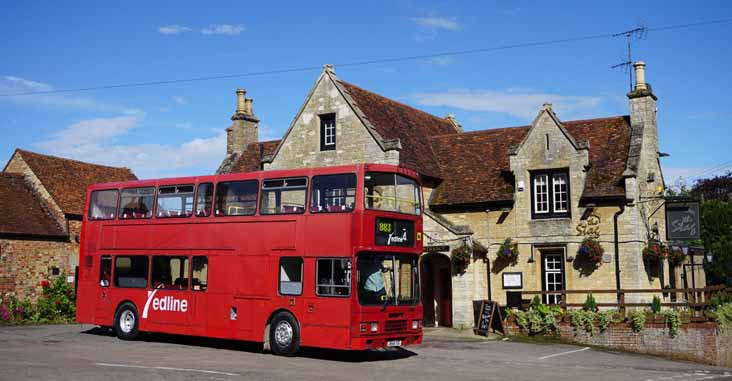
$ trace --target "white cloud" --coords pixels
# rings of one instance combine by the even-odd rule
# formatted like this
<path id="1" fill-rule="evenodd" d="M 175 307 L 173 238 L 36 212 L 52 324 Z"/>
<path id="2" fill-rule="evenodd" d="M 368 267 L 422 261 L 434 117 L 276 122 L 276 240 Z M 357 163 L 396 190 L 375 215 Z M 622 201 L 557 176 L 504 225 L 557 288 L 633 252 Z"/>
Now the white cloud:
<path id="1" fill-rule="evenodd" d="M 455 18 L 437 17 L 418 17 L 416 18 L 412 18 L 412 21 L 416 23 L 418 26 L 429 29 L 456 30 L 460 29 L 460 25 Z"/>
<path id="2" fill-rule="evenodd" d="M 4 96 L 0 96 L 0 102 L 11 102 L 19 104 L 30 105 L 34 107 L 55 108 L 77 108 L 103 110 L 122 110 L 122 107 L 114 107 L 103 104 L 93 99 L 78 96 L 66 93 L 55 93 L 53 94 L 35 94 Z M 6 75 L 7 76 L 0 76 L 0 95 L 7 94 L 19 94 L 54 91 L 54 87 L 49 84 L 19 77 Z"/>
<path id="3" fill-rule="evenodd" d="M 226 134 L 222 131 L 213 136 L 193 139 L 179 144 L 163 144 L 151 142 L 129 143 L 118 143 L 121 139 L 140 126 L 145 117 L 144 113 L 137 112 L 132 114 L 113 117 L 84 120 L 75 123 L 46 139 L 34 144 L 45 153 L 106 165 L 130 167 L 139 178 L 149 178 L 212 173 L 221 161 L 226 150 Z"/>
<path id="4" fill-rule="evenodd" d="M 187 27 L 179 25 L 168 25 L 166 26 L 162 26 L 158 28 L 159 33 L 166 35 L 174 35 L 183 33 L 192 30 L 188 27 Z"/>
<path id="5" fill-rule="evenodd" d="M 188 100 L 180 96 L 173 96 L 172 99 L 175 103 L 182 105 L 184 105 L 188 104 Z"/>
<path id="6" fill-rule="evenodd" d="M 439 56 L 435 57 L 428 58 L 428 62 L 435 66 L 442 67 L 446 67 L 455 62 L 455 58 L 448 56 Z"/>
<path id="7" fill-rule="evenodd" d="M 443 106 L 456 108 L 469 111 L 488 112 L 498 112 L 529 119 L 537 114 L 542 104 L 551 102 L 558 114 L 567 116 L 581 114 L 596 108 L 602 103 L 603 98 L 596 96 L 570 96 L 546 93 L 530 92 L 519 92 L 484 90 L 468 90 L 460 89 L 442 92 L 426 93 L 417 93 L 412 96 L 418 104 L 426 106 Z"/>
<path id="8" fill-rule="evenodd" d="M 231 35 L 229 36 L 238 35 L 245 29 L 243 25 L 221 24 L 215 24 L 201 30 L 201 33 L 205 35 Z"/>

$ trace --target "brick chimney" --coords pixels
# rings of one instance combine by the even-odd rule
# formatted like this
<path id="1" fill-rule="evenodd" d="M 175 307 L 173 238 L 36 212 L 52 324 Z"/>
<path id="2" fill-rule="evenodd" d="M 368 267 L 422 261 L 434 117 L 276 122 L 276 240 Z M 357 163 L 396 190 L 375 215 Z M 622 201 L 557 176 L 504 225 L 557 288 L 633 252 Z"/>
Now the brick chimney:
<path id="1" fill-rule="evenodd" d="M 638 197 L 636 189 L 646 187 L 645 180 L 651 171 L 655 171 L 657 166 L 659 149 L 657 121 L 656 117 L 657 107 L 657 98 L 653 92 L 650 84 L 646 82 L 645 68 L 646 64 L 642 61 L 638 61 L 633 64 L 635 76 L 635 82 L 632 91 L 626 95 L 629 99 L 631 132 L 631 143 L 627 167 L 624 173 L 626 180 L 626 198 L 630 200 Z"/>
<path id="2" fill-rule="evenodd" d="M 249 144 L 258 142 L 258 125 L 259 121 L 253 113 L 252 106 L 253 99 L 245 97 L 247 91 L 240 88 L 236 90 L 237 100 L 237 105 L 235 113 L 231 118 L 233 124 L 226 129 L 227 135 L 227 155 L 234 153 L 240 153 L 244 151 Z"/>

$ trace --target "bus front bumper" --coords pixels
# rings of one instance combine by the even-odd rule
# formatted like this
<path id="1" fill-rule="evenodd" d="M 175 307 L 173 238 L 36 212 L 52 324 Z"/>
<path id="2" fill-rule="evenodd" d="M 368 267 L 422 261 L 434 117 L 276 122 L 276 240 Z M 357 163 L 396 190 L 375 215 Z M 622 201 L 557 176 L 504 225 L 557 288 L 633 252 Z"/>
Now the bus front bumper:
<path id="1" fill-rule="evenodd" d="M 354 337 L 351 340 L 351 348 L 355 350 L 362 350 L 392 347 L 398 347 L 421 344 L 422 342 L 422 331 L 417 332 L 412 332 L 396 333 L 370 336 Z"/>

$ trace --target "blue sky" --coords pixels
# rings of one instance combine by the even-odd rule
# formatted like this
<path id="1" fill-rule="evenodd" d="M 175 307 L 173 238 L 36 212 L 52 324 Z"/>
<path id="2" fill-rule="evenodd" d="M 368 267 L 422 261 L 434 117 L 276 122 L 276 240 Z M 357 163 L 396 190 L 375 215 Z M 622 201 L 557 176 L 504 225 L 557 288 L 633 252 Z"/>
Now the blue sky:
<path id="1" fill-rule="evenodd" d="M 453 112 L 467 131 L 528 124 L 544 102 L 552 102 L 561 120 L 628 114 L 628 75 L 609 66 L 625 60 L 626 44 L 622 37 L 411 61 L 339 67 L 339 63 L 489 47 L 617 32 L 644 25 L 651 28 L 732 17 L 732 4 L 726 1 L 689 2 L 671 1 L 555 2 L 523 1 L 445 2 L 402 1 L 345 3 L 220 1 L 203 6 L 200 2 L 134 2 L 81 2 L 66 3 L 7 2 L 0 14 L 0 51 L 0 94 L 175 79 L 336 64 L 336 74 L 344 80 L 440 116 Z M 261 120 L 260 140 L 277 139 L 284 133 L 320 72 L 320 70 L 154 86 L 28 96 L 0 97 L 0 157 L 4 161 L 18 148 L 110 165 L 131 167 L 140 178 L 213 173 L 225 153 L 224 131 L 235 108 L 235 89 L 243 86 L 254 99 L 254 112 Z M 680 176 L 694 177 L 712 166 L 732 160 L 730 152 L 732 110 L 727 92 L 732 81 L 731 23 L 694 28 L 649 32 L 643 40 L 633 40 L 634 58 L 647 62 L 647 79 L 659 98 L 658 111 L 661 148 L 672 156 L 662 159 L 667 184 Z"/>

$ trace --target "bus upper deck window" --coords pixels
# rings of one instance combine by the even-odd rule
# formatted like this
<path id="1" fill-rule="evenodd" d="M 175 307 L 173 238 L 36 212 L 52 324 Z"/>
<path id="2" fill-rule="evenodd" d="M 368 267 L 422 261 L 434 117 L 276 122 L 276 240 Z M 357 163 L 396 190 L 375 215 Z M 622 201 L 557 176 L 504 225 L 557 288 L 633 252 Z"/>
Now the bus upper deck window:
<path id="1" fill-rule="evenodd" d="M 310 209 L 310 213 L 328 213 L 349 212 L 353 210 L 355 204 L 356 178 L 356 174 L 339 174 L 335 175 L 326 175 L 313 177 L 312 182 Z"/>
<path id="2" fill-rule="evenodd" d="M 91 220 L 107 220 L 115 218 L 115 213 L 117 208 L 118 194 L 118 190 L 100 190 L 102 191 L 92 191 L 88 217 Z"/>
<path id="3" fill-rule="evenodd" d="M 137 188 L 123 189 L 121 195 L 120 210 L 119 214 L 121 219 L 131 219 L 150 218 L 154 207 L 155 189 L 154 187 L 146 187 L 142 188 Z"/>
<path id="4" fill-rule="evenodd" d="M 176 185 L 174 186 L 168 186 L 160 187 L 158 191 L 157 207 L 156 212 L 156 217 L 160 218 L 175 217 L 189 217 L 192 215 L 193 207 L 193 195 L 194 189 L 193 185 Z"/>
<path id="5" fill-rule="evenodd" d="M 203 217 L 210 216 L 212 208 L 213 194 L 213 184 L 209 183 L 198 184 L 198 190 L 196 198 L 196 216 Z"/>
<path id="6" fill-rule="evenodd" d="M 260 214 L 264 215 L 271 214 L 300 214 L 305 212 L 305 208 L 308 178 L 303 177 L 298 178 L 268 179 L 263 181 L 260 208 Z"/>
<path id="7" fill-rule="evenodd" d="M 247 181 L 225 182 L 217 184 L 216 192 L 215 211 L 216 216 L 247 216 L 254 215 L 256 210 L 258 187 L 258 181 L 254 180 Z"/>

